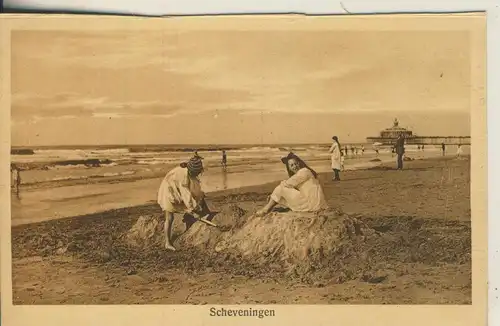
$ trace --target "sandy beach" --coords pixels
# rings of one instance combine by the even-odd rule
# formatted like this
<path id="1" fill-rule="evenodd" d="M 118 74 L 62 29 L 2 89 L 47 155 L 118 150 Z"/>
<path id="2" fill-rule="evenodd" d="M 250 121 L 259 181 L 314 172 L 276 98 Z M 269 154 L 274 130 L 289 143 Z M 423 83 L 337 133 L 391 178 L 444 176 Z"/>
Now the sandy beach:
<path id="1" fill-rule="evenodd" d="M 195 251 L 181 248 L 176 252 L 166 252 L 159 246 L 151 246 L 145 251 L 128 249 L 122 242 L 122 235 L 130 229 L 140 216 L 162 214 L 157 204 L 148 204 L 35 223 L 12 225 L 13 281 L 13 304 L 241 304 L 245 303 L 280 304 L 294 303 L 309 304 L 471 304 L 470 158 L 438 157 L 406 162 L 404 171 L 394 170 L 394 163 L 342 173 L 342 182 L 331 182 L 332 173 L 321 173 L 320 178 L 329 206 L 360 220 L 379 234 L 378 238 L 348 247 L 341 260 L 342 264 L 330 278 L 293 278 L 272 270 L 253 269 L 250 262 L 235 262 L 229 257 L 212 252 Z M 234 204 L 250 213 L 261 207 L 277 182 L 212 192 L 208 196 L 208 205 L 217 212 Z"/>

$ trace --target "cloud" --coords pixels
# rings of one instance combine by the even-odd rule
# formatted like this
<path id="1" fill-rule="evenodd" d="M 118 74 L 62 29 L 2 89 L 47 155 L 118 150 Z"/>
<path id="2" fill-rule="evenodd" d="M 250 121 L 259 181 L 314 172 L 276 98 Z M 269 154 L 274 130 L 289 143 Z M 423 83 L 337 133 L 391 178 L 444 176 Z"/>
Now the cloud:
<path id="1" fill-rule="evenodd" d="M 125 102 L 112 101 L 105 97 L 91 98 L 72 93 L 63 93 L 52 96 L 44 96 L 25 94 L 18 94 L 13 96 L 12 101 L 12 117 L 17 120 L 27 119 L 28 120 L 38 121 L 46 119 L 73 119 L 85 117 L 105 118 L 142 117 L 157 117 L 166 118 L 171 117 L 178 113 L 182 110 L 182 105 L 173 103 L 169 104 L 165 104 L 159 101 Z"/>
<path id="2" fill-rule="evenodd" d="M 428 33 L 412 34 L 416 41 L 407 42 L 408 33 L 355 33 L 275 32 L 194 31 L 187 33 L 149 31 L 138 33 L 121 31 L 104 33 L 58 32 L 24 32 L 14 36 L 13 41 L 16 75 L 15 90 L 21 93 L 56 94 L 32 100 L 19 98 L 13 104 L 13 115 L 24 117 L 35 114 L 46 117 L 70 116 L 104 118 L 170 117 L 220 110 L 254 113 L 258 115 L 262 112 L 313 113 L 425 110 L 468 110 L 468 55 L 459 51 L 463 44 L 461 37 L 437 36 Z M 37 82 L 32 81 L 32 72 L 44 77 Z M 445 78 L 438 78 L 443 71 Z M 58 94 L 62 88 L 66 93 Z"/>
<path id="3" fill-rule="evenodd" d="M 13 57 L 41 61 L 45 64 L 69 66 L 82 66 L 95 69 L 122 69 L 161 65 L 165 62 L 165 52 L 169 49 L 175 49 L 174 45 L 164 41 L 164 33 L 151 31 L 142 33 L 132 33 L 124 31 L 116 32 L 65 32 L 61 31 L 55 32 L 31 32 L 14 33 L 13 38 L 14 50 Z"/>

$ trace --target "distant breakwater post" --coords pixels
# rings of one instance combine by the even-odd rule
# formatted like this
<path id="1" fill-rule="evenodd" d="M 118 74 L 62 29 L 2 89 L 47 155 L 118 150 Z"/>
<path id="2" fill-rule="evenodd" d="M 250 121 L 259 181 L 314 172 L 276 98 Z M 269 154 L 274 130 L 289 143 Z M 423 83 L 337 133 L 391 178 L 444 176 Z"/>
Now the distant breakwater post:
<path id="1" fill-rule="evenodd" d="M 386 129 L 381 131 L 379 137 L 368 137 L 366 138 L 369 143 L 378 143 L 384 145 L 394 145 L 399 135 L 403 135 L 405 139 L 405 144 L 412 145 L 439 145 L 443 144 L 448 145 L 470 145 L 471 141 L 470 136 L 417 136 L 410 130 L 400 127 L 398 119 L 396 118 L 392 127 Z"/>

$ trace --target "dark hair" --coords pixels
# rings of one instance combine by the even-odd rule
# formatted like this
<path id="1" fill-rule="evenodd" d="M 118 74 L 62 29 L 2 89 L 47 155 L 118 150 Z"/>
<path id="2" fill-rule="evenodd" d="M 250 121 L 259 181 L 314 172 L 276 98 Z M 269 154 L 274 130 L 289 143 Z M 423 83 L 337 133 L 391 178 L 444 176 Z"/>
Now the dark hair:
<path id="1" fill-rule="evenodd" d="M 339 137 L 335 136 L 332 137 L 333 141 L 337 142 L 338 146 L 339 144 L 339 149 L 341 157 L 343 155 L 344 155 L 342 151 L 342 146 L 341 146 L 339 141 Z M 347 151 L 345 154 L 347 155 Z"/>
<path id="2" fill-rule="evenodd" d="M 317 178 L 317 173 L 311 168 L 300 158 L 295 154 L 291 152 L 290 152 L 287 156 L 282 158 L 281 161 L 285 164 L 289 177 L 293 176 L 294 174 L 290 169 L 289 164 L 289 160 L 293 159 L 297 161 L 300 169 L 305 168 L 306 168 L 311 171 L 312 175 L 313 173 L 314 178 Z"/>

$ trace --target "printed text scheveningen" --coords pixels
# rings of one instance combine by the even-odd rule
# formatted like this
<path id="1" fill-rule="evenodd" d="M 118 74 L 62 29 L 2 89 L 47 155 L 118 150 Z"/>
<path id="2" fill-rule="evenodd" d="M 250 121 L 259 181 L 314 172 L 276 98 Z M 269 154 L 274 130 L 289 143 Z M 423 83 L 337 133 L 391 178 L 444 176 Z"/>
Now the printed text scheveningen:
<path id="1" fill-rule="evenodd" d="M 210 310 L 210 316 L 219 317 L 257 317 L 261 319 L 265 317 L 275 317 L 275 309 L 254 309 L 250 308 L 244 309 L 231 309 L 219 308 L 211 307 Z"/>

